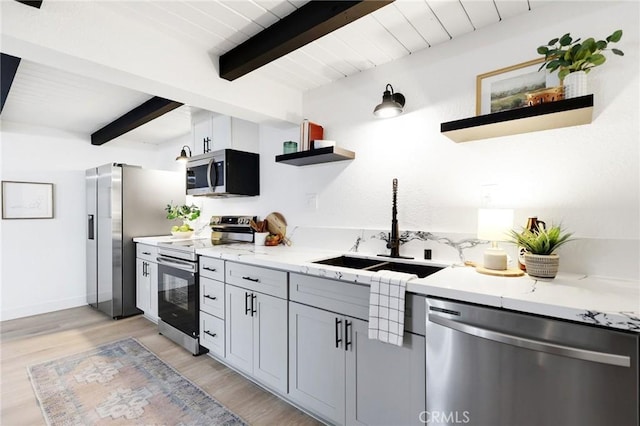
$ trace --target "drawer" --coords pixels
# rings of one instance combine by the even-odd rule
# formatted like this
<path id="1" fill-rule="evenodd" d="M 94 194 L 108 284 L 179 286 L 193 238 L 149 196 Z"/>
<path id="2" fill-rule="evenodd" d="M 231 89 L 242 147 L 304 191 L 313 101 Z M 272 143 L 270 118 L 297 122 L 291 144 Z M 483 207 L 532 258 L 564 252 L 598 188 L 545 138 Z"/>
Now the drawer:
<path id="1" fill-rule="evenodd" d="M 233 262 L 227 262 L 226 267 L 226 283 L 247 289 L 278 297 L 285 299 L 287 298 L 287 272 L 265 268 L 235 263 Z"/>
<path id="2" fill-rule="evenodd" d="M 150 262 L 157 263 L 158 247 L 146 244 L 136 243 L 136 257 L 142 259 L 146 260 Z"/>
<path id="3" fill-rule="evenodd" d="M 200 310 L 217 317 L 221 319 L 224 319 L 225 306 L 224 283 L 204 277 L 200 277 Z"/>
<path id="4" fill-rule="evenodd" d="M 225 326 L 224 321 L 218 318 L 201 311 L 200 314 L 200 345 L 208 349 L 213 354 L 223 358 L 225 357 Z"/>
<path id="5" fill-rule="evenodd" d="M 370 286 L 362 285 L 301 274 L 291 273 L 289 277 L 290 285 L 290 300 L 337 313 L 368 321 L 369 309 L 369 298 Z M 405 319 L 404 326 L 405 330 L 416 334 L 425 335 L 426 315 L 426 306 L 425 297 L 411 293 L 405 293 Z"/>
<path id="6" fill-rule="evenodd" d="M 224 281 L 225 276 L 224 269 L 225 269 L 224 260 L 212 258 L 204 256 L 200 256 L 199 261 L 199 270 L 200 276 L 209 278 L 220 281 Z"/>

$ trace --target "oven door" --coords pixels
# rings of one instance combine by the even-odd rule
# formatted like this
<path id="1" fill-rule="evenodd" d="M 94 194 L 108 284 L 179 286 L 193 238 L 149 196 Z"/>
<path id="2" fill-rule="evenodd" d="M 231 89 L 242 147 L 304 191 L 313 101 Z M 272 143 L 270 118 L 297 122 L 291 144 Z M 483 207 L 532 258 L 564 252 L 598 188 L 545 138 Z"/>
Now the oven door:
<path id="1" fill-rule="evenodd" d="M 160 319 L 189 336 L 198 338 L 199 334 L 198 313 L 199 287 L 196 263 L 163 256 L 157 257 L 158 265 L 158 311 Z"/>
<path id="2" fill-rule="evenodd" d="M 186 186 L 188 195 L 205 195 L 225 192 L 225 175 L 224 171 L 225 163 L 225 158 L 224 151 L 208 154 L 203 156 L 195 157 L 187 163 L 186 172 Z"/>

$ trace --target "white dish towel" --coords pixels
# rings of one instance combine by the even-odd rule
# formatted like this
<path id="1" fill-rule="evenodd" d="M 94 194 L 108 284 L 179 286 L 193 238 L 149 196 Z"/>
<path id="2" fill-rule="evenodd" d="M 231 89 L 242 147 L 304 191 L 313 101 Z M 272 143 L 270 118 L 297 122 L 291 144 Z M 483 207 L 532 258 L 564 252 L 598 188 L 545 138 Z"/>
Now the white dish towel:
<path id="1" fill-rule="evenodd" d="M 371 279 L 370 293 L 369 312 L 368 335 L 369 339 L 376 339 L 381 341 L 399 346 L 403 346 L 405 294 L 407 281 L 417 277 L 416 275 L 396 272 L 392 271 L 383 270 L 377 272 Z"/>

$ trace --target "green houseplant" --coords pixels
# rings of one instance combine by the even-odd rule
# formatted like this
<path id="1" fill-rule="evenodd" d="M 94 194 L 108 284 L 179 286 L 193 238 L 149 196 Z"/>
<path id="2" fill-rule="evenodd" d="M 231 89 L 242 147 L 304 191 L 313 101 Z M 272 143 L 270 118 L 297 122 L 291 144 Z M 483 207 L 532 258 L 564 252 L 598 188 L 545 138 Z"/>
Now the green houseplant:
<path id="1" fill-rule="evenodd" d="M 573 39 L 568 32 L 561 37 L 550 40 L 548 44 L 538 47 L 537 52 L 545 56 L 544 61 L 540 69 L 546 68 L 551 73 L 558 71 L 558 77 L 562 82 L 565 99 L 588 95 L 587 76 L 591 69 L 604 63 L 606 59 L 603 53 L 608 48 L 609 44 L 618 42 L 622 36 L 622 30 L 616 30 L 604 40 L 597 41 L 593 38 L 588 38 L 583 41 L 579 38 Z M 620 49 L 611 48 L 612 53 L 622 56 L 625 55 Z"/>
<path id="2" fill-rule="evenodd" d="M 200 215 L 200 208 L 193 204 L 189 205 L 177 205 L 167 204 L 165 210 L 167 213 L 167 219 L 173 220 L 178 219 L 182 220 L 182 225 L 176 225 L 171 228 L 172 233 L 179 232 L 187 233 L 189 232 L 193 232 L 193 229 L 188 222 L 197 219 Z"/>
<path id="3" fill-rule="evenodd" d="M 579 38 L 574 40 L 568 32 L 561 37 L 550 40 L 548 44 L 537 48 L 538 53 L 545 56 L 545 61 L 539 69 L 547 68 L 550 72 L 558 71 L 558 77 L 562 80 L 571 73 L 581 71 L 588 73 L 591 69 L 604 63 L 606 59 L 603 53 L 608 47 L 609 43 L 617 43 L 622 38 L 623 30 L 616 30 L 604 40 L 597 41 L 593 38 L 588 38 L 583 41 Z M 611 52 L 616 55 L 623 56 L 624 54 L 621 50 L 614 48 L 610 48 Z"/>
<path id="4" fill-rule="evenodd" d="M 572 240 L 573 233 L 566 232 L 561 225 L 553 225 L 548 229 L 541 227 L 533 230 L 525 229 L 519 232 L 514 230 L 510 230 L 509 235 L 510 241 L 520 246 L 524 247 L 527 251 L 524 256 L 527 273 L 531 276 L 542 278 L 554 278 L 557 274 L 559 263 L 559 256 L 554 252 L 561 246 Z"/>

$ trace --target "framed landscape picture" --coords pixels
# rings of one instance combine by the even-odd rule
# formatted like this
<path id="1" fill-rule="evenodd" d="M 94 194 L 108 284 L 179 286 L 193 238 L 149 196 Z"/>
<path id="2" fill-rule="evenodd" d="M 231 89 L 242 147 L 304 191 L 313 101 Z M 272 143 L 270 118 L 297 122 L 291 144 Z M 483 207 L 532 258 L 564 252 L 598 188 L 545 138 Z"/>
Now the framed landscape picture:
<path id="1" fill-rule="evenodd" d="M 539 58 L 486 73 L 478 75 L 476 81 L 476 115 L 481 115 L 514 109 L 527 106 L 525 94 L 541 89 L 560 85 L 556 74 L 550 74 L 545 69 L 538 71 L 540 65 L 544 62 L 544 58 Z"/>

